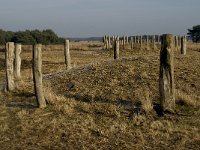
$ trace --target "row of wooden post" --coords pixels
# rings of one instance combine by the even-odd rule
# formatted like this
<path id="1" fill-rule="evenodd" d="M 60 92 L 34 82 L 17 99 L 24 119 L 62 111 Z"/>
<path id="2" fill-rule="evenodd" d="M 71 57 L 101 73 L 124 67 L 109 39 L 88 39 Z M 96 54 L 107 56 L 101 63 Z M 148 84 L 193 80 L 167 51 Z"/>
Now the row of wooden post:
<path id="1" fill-rule="evenodd" d="M 13 42 L 10 42 L 6 43 L 6 51 L 5 55 L 6 59 L 6 86 L 5 91 L 10 92 L 15 90 L 16 86 L 15 82 L 21 80 L 21 56 L 20 57 L 21 51 L 21 44 L 14 44 Z M 38 104 L 39 107 L 41 108 L 46 107 L 46 102 L 43 93 L 42 74 L 42 45 L 40 44 L 37 44 L 33 45 L 33 53 L 32 51 L 33 57 L 32 56 L 33 63 L 32 61 L 33 76 L 34 88 L 35 94 Z M 71 61 L 69 49 L 69 40 L 66 40 L 64 46 L 64 52 L 66 68 L 69 69 L 71 68 Z"/>
<path id="2" fill-rule="evenodd" d="M 175 109 L 175 97 L 174 78 L 174 48 L 175 50 L 174 42 L 174 38 L 172 34 L 166 34 L 161 36 L 161 41 L 160 60 L 160 68 L 159 83 L 160 99 L 160 103 L 162 112 L 169 112 L 173 113 Z M 118 59 L 119 57 L 119 36 L 113 43 L 114 55 L 114 59 Z M 181 51 L 183 51 L 182 55 L 186 53 L 186 37 L 182 37 L 181 40 Z"/>
<path id="3" fill-rule="evenodd" d="M 104 48 L 107 49 L 112 49 L 110 48 L 114 46 L 113 42 L 114 43 L 117 38 L 118 37 L 119 43 L 119 44 L 123 46 L 123 49 L 125 49 L 125 45 L 130 43 L 131 49 L 134 49 L 134 44 L 139 44 L 140 46 L 140 50 L 146 47 L 147 50 L 150 50 L 150 48 L 149 46 L 151 42 L 153 45 L 153 50 L 156 50 L 157 48 L 157 43 L 161 43 L 160 42 L 161 37 L 159 35 L 155 35 L 151 36 L 145 35 L 147 36 L 131 36 L 130 39 L 130 41 L 128 36 L 124 36 L 120 38 L 118 36 L 105 36 L 103 38 Z M 185 36 L 174 36 L 174 44 L 176 49 L 180 49 L 181 50 L 181 54 L 186 54 L 186 49 L 187 37 Z M 144 46 L 144 43 L 146 43 L 146 46 Z"/>
<path id="4" fill-rule="evenodd" d="M 6 54 L 5 52 L 6 60 L 6 75 L 7 79 L 6 90 L 9 91 L 13 91 L 15 89 L 15 85 L 14 80 L 20 80 L 21 76 L 20 72 L 21 64 L 21 59 L 20 55 L 21 51 L 21 44 L 16 44 L 15 46 L 13 42 L 9 42 L 7 43 L 6 44 Z"/>
<path id="5" fill-rule="evenodd" d="M 175 103 L 174 80 L 174 60 L 173 52 L 175 47 L 174 44 L 174 39 L 173 35 L 169 34 L 166 34 L 161 36 L 161 40 L 160 61 L 160 72 L 159 79 L 160 101 L 161 107 L 163 111 L 168 111 L 173 112 L 175 108 Z M 14 47 L 14 43 L 10 42 L 6 44 L 6 67 L 7 87 L 7 91 L 11 91 L 15 89 L 14 82 L 14 78 L 18 80 L 21 78 L 20 71 L 21 60 L 20 56 L 21 50 L 21 45 L 17 43 Z M 33 46 L 33 74 L 34 86 L 35 92 L 39 107 L 41 108 L 46 106 L 46 102 L 43 94 L 42 79 L 42 46 L 41 44 L 37 44 Z M 66 40 L 64 45 L 64 51 L 66 67 L 68 69 L 72 68 L 71 67 L 71 62 L 69 50 L 69 40 Z M 115 37 L 113 41 L 114 55 L 114 59 L 118 59 L 119 57 L 119 46 L 120 44 L 119 37 Z M 184 46 L 185 47 L 184 43 L 185 37 L 183 37 L 181 41 L 181 42 Z M 17 70 L 13 71 L 13 69 L 14 68 Z M 15 63 L 13 62 L 15 58 Z M 14 65 L 16 67 L 13 67 L 13 63 Z M 15 57 L 14 56 L 15 53 Z"/>

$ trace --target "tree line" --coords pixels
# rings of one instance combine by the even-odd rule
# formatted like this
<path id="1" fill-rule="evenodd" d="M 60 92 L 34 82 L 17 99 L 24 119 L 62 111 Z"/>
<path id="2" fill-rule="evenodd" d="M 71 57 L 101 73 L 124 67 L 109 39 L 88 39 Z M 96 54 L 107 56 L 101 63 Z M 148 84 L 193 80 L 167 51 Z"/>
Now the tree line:
<path id="1" fill-rule="evenodd" d="M 200 42 L 200 25 L 196 25 L 194 26 L 190 29 L 188 29 L 188 34 L 191 38 L 193 42 Z"/>
<path id="2" fill-rule="evenodd" d="M 13 32 L 11 31 L 5 31 L 1 29 L 0 30 L 0 44 L 5 44 L 7 42 L 12 42 L 24 44 L 33 44 L 40 43 L 45 45 L 48 44 L 60 44 L 64 42 L 64 38 L 58 37 L 58 35 L 52 30 L 51 29 L 41 30 L 35 29 L 37 30 L 29 30 Z"/>

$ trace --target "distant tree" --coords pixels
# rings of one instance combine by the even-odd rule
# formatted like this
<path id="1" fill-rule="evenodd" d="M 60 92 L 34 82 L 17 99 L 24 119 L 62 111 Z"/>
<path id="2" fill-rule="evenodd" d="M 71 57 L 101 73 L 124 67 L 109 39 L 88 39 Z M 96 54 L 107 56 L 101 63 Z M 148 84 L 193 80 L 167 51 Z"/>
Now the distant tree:
<path id="1" fill-rule="evenodd" d="M 11 41 L 16 43 L 31 44 L 35 44 L 36 42 L 36 41 L 31 34 L 31 32 L 27 30 L 23 32 L 23 31 L 16 32 L 12 38 Z"/>
<path id="2" fill-rule="evenodd" d="M 3 31 L 1 28 L 0 31 L 0 44 L 5 44 L 7 42 L 11 41 L 12 37 L 13 37 L 14 33 L 10 31 Z"/>
<path id="3" fill-rule="evenodd" d="M 195 25 L 197 26 L 193 26 L 192 29 L 188 29 L 188 34 L 191 38 L 193 42 L 200 42 L 200 25 Z"/>
<path id="4" fill-rule="evenodd" d="M 5 31 L 0 29 L 0 44 L 5 44 L 7 42 L 12 42 L 26 44 L 33 44 L 37 43 L 46 44 L 59 44 L 64 43 L 64 39 L 60 37 L 58 37 L 56 33 L 52 30 L 51 29 L 47 29 L 42 31 L 36 29 L 34 30 L 19 31 L 17 32 Z"/>

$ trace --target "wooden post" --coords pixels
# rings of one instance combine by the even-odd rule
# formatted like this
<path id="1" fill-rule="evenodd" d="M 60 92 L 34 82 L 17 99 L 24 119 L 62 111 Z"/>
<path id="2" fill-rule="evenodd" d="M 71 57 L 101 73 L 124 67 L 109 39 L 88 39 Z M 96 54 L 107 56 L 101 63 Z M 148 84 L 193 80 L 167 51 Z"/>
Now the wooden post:
<path id="1" fill-rule="evenodd" d="M 114 48 L 114 59 L 119 59 L 119 38 L 118 36 L 114 43 L 113 50 Z"/>
<path id="2" fill-rule="evenodd" d="M 104 34 L 103 39 L 104 49 L 106 46 L 106 34 L 105 36 Z"/>
<path id="3" fill-rule="evenodd" d="M 106 37 L 106 42 L 105 47 L 107 51 L 108 49 L 108 39 Z"/>
<path id="4" fill-rule="evenodd" d="M 65 60 L 66 68 L 67 70 L 71 69 L 71 60 L 69 48 L 69 40 L 65 40 L 64 49 Z"/>
<path id="5" fill-rule="evenodd" d="M 155 36 L 154 34 L 152 38 L 153 44 L 153 49 L 156 50 L 156 42 L 155 39 L 156 41 Z"/>
<path id="6" fill-rule="evenodd" d="M 141 35 L 140 37 L 140 50 L 142 50 L 142 49 L 143 45 L 142 47 L 143 39 Z"/>
<path id="7" fill-rule="evenodd" d="M 130 37 L 126 36 L 126 41 L 127 45 L 129 42 L 129 38 Z"/>
<path id="8" fill-rule="evenodd" d="M 146 45 L 148 51 L 149 49 L 149 36 L 147 34 L 146 39 Z"/>
<path id="9" fill-rule="evenodd" d="M 108 37 L 108 49 L 112 48 L 111 47 L 111 39 L 109 35 Z"/>
<path id="10" fill-rule="evenodd" d="M 33 75 L 34 87 L 35 93 L 39 108 L 43 108 L 46 107 L 46 103 L 43 93 L 42 76 L 42 46 L 41 44 L 37 44 L 33 46 Z"/>
<path id="11" fill-rule="evenodd" d="M 137 43 L 140 44 L 140 36 L 137 36 Z"/>
<path id="12" fill-rule="evenodd" d="M 176 49 L 178 49 L 178 36 L 174 36 L 174 44 Z"/>
<path id="13" fill-rule="evenodd" d="M 107 49 L 107 36 L 105 34 L 104 39 L 104 48 Z"/>
<path id="14" fill-rule="evenodd" d="M 186 55 L 186 44 L 187 46 L 186 42 L 187 44 L 186 36 L 182 36 L 181 39 L 181 54 Z"/>
<path id="15" fill-rule="evenodd" d="M 131 50 L 135 49 L 134 48 L 134 37 L 131 37 L 131 42 L 130 40 L 131 46 Z"/>
<path id="16" fill-rule="evenodd" d="M 180 49 L 181 45 L 181 36 L 179 34 L 178 39 L 178 46 Z"/>
<path id="17" fill-rule="evenodd" d="M 163 35 L 162 36 L 161 42 L 160 61 L 160 71 L 159 82 L 160 98 L 161 108 L 163 112 L 174 112 L 175 106 L 175 102 L 174 83 L 174 59 L 173 52 L 174 48 L 173 39 L 173 35 L 171 34 L 165 34 Z"/>
<path id="18" fill-rule="evenodd" d="M 6 43 L 6 51 L 5 55 L 6 59 L 6 82 L 7 80 L 6 85 L 6 89 L 4 90 L 10 92 L 13 91 L 15 89 L 14 76 L 14 69 L 13 71 L 14 67 L 13 65 L 14 63 L 14 42 L 10 42 Z"/>
<path id="19" fill-rule="evenodd" d="M 125 49 L 126 39 L 125 35 L 124 37 L 123 35 L 123 49 Z"/>
<path id="20" fill-rule="evenodd" d="M 21 78 L 21 71 L 20 73 L 21 69 L 21 55 L 20 57 L 21 51 L 21 44 L 17 43 L 15 45 L 15 52 L 14 67 L 14 75 L 16 80 L 20 80 Z"/>
<path id="21" fill-rule="evenodd" d="M 134 36 L 134 43 L 137 43 L 137 36 Z"/>
<path id="22" fill-rule="evenodd" d="M 160 43 L 160 35 L 157 35 L 157 43 Z"/>

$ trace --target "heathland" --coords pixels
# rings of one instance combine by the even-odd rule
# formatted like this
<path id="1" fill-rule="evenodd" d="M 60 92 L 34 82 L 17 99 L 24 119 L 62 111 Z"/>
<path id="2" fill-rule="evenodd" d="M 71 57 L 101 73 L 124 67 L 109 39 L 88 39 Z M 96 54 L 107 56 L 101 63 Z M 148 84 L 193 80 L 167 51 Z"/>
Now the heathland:
<path id="1" fill-rule="evenodd" d="M 176 112 L 172 114 L 159 115 L 159 73 L 160 45 L 157 45 L 157 49 L 140 49 L 139 45 L 135 44 L 132 50 L 128 44 L 124 49 L 120 46 L 120 59 L 113 61 L 113 50 L 104 50 L 102 42 L 70 42 L 70 49 L 72 65 L 72 69 L 66 71 L 64 61 L 64 45 L 45 45 L 42 47 L 43 71 L 43 82 L 45 98 L 48 104 L 46 108 L 42 109 L 37 108 L 36 98 L 34 94 L 32 74 L 32 46 L 28 45 L 22 45 L 22 66 L 21 71 L 22 79 L 17 82 L 17 89 L 13 92 L 6 93 L 2 91 L 0 94 L 0 145 L 1 149 L 96 149 L 187 149 L 200 149 L 200 76 L 200 45 L 191 43 L 188 43 L 186 56 L 181 54 L 179 49 L 174 49 L 175 92 L 176 98 Z M 0 54 L 0 87 L 2 90 L 5 83 L 5 47 L 1 45 Z"/>

